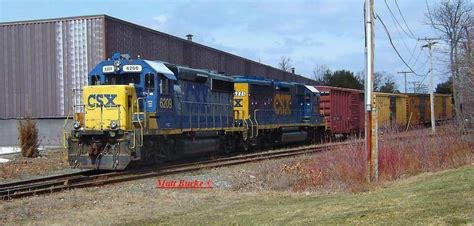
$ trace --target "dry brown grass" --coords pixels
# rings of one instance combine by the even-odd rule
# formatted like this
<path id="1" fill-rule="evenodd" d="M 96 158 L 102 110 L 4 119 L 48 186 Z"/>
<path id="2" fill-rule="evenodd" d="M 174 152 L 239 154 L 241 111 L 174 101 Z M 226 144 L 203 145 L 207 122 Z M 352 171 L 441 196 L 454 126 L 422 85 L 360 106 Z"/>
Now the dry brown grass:
<path id="1" fill-rule="evenodd" d="M 367 183 L 367 159 L 363 143 L 353 141 L 351 145 L 332 151 L 322 152 L 310 157 L 284 161 L 267 161 L 259 164 L 252 173 L 256 179 L 259 189 L 304 191 L 311 190 L 333 190 L 357 192 L 370 190 L 374 185 Z M 432 136 L 428 134 L 428 130 L 417 130 L 402 134 L 392 130 L 386 130 L 380 138 L 379 147 L 379 182 L 382 183 L 425 172 L 430 172 L 459 167 L 472 163 L 473 150 L 472 149 L 473 143 L 461 138 L 461 134 L 454 126 L 444 126 L 438 130 L 437 135 Z M 252 184 L 252 180 L 248 180 L 244 183 Z"/>
<path id="2" fill-rule="evenodd" d="M 20 177 L 38 175 L 46 175 L 52 171 L 65 169 L 69 168 L 69 164 L 62 154 L 64 150 L 48 150 L 46 154 L 43 155 L 39 158 L 24 158 L 19 156 L 11 161 L 6 163 L 0 164 L 0 181 L 4 179 L 14 179 Z"/>
<path id="3" fill-rule="evenodd" d="M 38 149 L 39 145 L 38 134 L 38 130 L 36 126 L 36 122 L 30 118 L 28 117 L 23 120 L 19 121 L 18 129 L 19 133 L 19 138 L 22 156 L 31 158 L 32 157 L 37 157 L 39 153 Z"/>

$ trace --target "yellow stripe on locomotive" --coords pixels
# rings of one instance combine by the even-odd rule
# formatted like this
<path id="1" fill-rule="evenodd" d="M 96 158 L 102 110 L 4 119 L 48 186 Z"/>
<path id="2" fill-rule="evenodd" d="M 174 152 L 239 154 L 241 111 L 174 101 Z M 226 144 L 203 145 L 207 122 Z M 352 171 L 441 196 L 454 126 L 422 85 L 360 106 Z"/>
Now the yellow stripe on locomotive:
<path id="1" fill-rule="evenodd" d="M 234 96 L 234 118 L 237 120 L 245 120 L 249 119 L 249 84 L 247 83 L 234 83 L 234 87 L 235 91 Z"/>

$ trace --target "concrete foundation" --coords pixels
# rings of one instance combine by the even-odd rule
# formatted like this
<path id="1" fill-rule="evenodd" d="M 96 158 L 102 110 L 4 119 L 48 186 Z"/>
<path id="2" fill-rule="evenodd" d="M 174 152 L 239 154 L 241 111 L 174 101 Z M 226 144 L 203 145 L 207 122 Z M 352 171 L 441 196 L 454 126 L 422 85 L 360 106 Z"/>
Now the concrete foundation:
<path id="1" fill-rule="evenodd" d="M 53 148 L 62 147 L 63 143 L 63 133 L 64 123 L 65 119 L 33 119 L 36 123 L 39 133 L 40 146 L 44 147 Z M 0 122 L 0 147 L 13 146 L 19 146 L 18 119 L 2 119 Z"/>

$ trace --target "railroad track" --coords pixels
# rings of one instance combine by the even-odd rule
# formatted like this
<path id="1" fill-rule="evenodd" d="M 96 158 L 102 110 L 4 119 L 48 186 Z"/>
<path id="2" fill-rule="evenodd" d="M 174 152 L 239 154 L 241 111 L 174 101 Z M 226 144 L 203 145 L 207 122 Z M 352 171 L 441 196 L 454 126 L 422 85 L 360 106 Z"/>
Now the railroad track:
<path id="1" fill-rule="evenodd" d="M 333 143 L 292 148 L 254 153 L 197 162 L 179 164 L 150 169 L 143 169 L 128 171 L 102 172 L 98 171 L 85 171 L 76 173 L 66 174 L 16 182 L 0 184 L 0 199 L 7 200 L 30 196 L 57 192 L 69 189 L 99 186 L 116 183 L 153 177 L 168 175 L 218 167 L 234 165 L 270 159 L 282 158 L 319 152 L 329 150 L 350 144 L 350 142 Z"/>
<path id="2" fill-rule="evenodd" d="M 332 149 L 351 144 L 363 143 L 363 139 L 356 140 L 300 147 L 260 152 L 240 155 L 236 156 L 220 158 L 212 160 L 207 160 L 190 163 L 177 164 L 138 170 L 109 172 L 111 171 L 94 171 L 92 170 L 54 176 L 50 176 L 36 179 L 0 184 L 0 199 L 6 200 L 61 191 L 68 189 L 97 186 L 153 177 L 168 175 L 205 169 L 226 166 L 241 164 L 269 159 L 281 158 L 313 153 Z M 412 135 L 398 135 L 400 136 L 391 137 L 388 139 L 412 139 Z M 417 138 L 421 139 L 432 135 L 427 134 Z"/>

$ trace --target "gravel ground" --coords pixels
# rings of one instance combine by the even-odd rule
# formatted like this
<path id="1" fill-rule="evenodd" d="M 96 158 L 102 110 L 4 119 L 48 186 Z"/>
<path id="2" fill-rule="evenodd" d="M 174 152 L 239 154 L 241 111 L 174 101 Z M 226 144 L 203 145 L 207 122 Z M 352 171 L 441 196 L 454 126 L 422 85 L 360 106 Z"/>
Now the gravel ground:
<path id="1" fill-rule="evenodd" d="M 99 187 L 70 190 L 63 192 L 8 201 L 0 201 L 0 224 L 82 224 L 86 225 L 107 224 L 114 224 L 141 221 L 158 217 L 168 218 L 176 214 L 180 214 L 197 207 L 207 200 L 212 199 L 224 199 L 223 197 L 231 196 L 239 189 L 239 195 L 255 195 L 255 191 L 259 191 L 264 189 L 262 180 L 266 171 L 261 169 L 276 164 L 281 166 L 288 162 L 294 161 L 296 159 L 282 159 L 280 160 L 271 160 L 228 167 L 203 170 L 199 171 L 146 179 Z M 159 180 L 212 181 L 213 189 L 164 189 L 156 187 Z"/>

